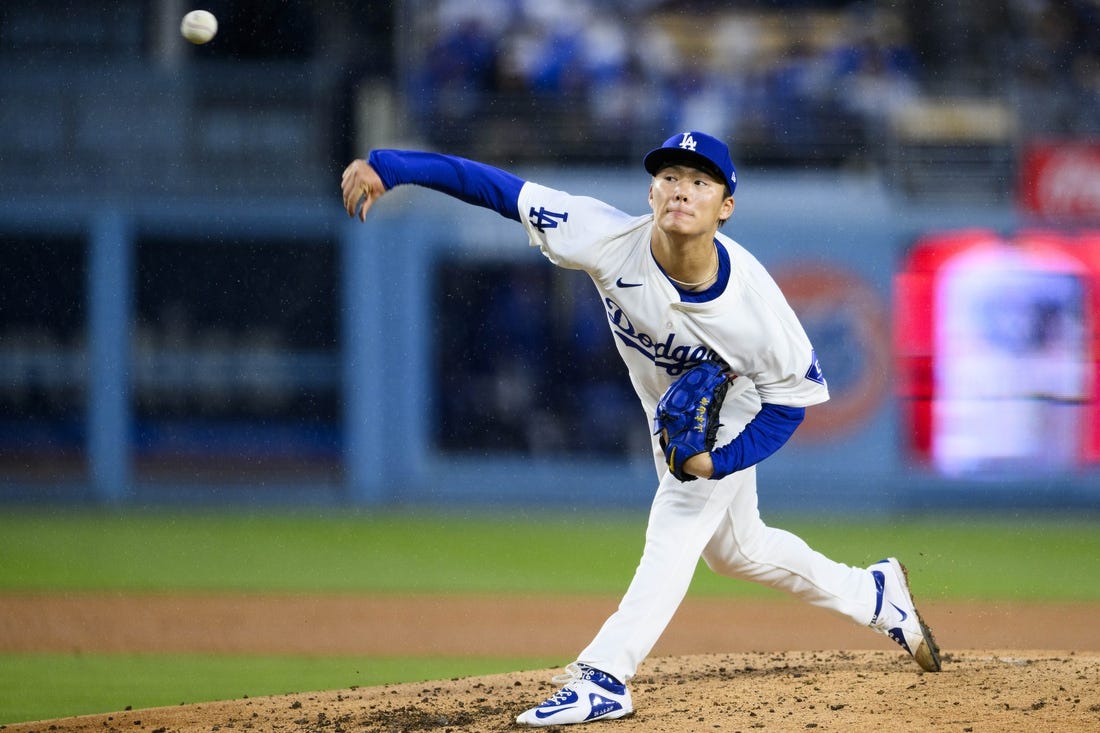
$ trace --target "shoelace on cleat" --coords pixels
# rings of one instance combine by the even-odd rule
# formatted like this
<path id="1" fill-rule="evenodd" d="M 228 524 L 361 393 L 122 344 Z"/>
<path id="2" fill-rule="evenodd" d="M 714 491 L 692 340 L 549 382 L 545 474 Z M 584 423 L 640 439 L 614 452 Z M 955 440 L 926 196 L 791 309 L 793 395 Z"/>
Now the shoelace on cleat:
<path id="1" fill-rule="evenodd" d="M 559 705 L 572 699 L 571 697 L 572 691 L 566 688 L 564 688 L 553 694 L 552 696 L 542 703 L 541 707 L 553 705 Z"/>
<path id="2" fill-rule="evenodd" d="M 564 685 L 585 679 L 587 674 L 578 663 L 574 662 L 566 665 L 564 673 L 556 675 L 552 677 L 552 682 L 556 684 Z"/>
<path id="3" fill-rule="evenodd" d="M 540 707 L 555 705 L 559 705 L 571 699 L 571 696 L 577 694 L 569 686 L 571 683 L 583 680 L 586 674 L 577 663 L 570 663 L 565 668 L 565 672 L 552 677 L 552 681 L 557 684 L 564 686 L 543 702 Z"/>

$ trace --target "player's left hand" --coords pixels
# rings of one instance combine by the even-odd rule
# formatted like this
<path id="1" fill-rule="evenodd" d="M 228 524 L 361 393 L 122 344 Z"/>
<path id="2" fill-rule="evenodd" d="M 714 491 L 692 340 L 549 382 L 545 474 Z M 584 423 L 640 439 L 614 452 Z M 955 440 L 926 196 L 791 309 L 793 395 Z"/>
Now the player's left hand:
<path id="1" fill-rule="evenodd" d="M 669 471 L 680 481 L 692 481 L 699 477 L 708 478 L 713 475 L 714 467 L 710 452 L 714 446 L 719 426 L 719 413 L 731 380 L 724 364 L 716 360 L 707 360 L 693 367 L 680 376 L 666 391 L 658 404 L 654 418 L 654 434 L 659 434 L 661 447 L 665 455 Z"/>
<path id="2" fill-rule="evenodd" d="M 366 160 L 356 159 L 347 166 L 343 172 L 341 186 L 345 209 L 350 217 L 355 217 L 357 213 L 361 222 L 365 222 L 367 213 L 372 204 L 385 193 L 385 187 L 381 179 L 373 167 L 368 164 Z"/>

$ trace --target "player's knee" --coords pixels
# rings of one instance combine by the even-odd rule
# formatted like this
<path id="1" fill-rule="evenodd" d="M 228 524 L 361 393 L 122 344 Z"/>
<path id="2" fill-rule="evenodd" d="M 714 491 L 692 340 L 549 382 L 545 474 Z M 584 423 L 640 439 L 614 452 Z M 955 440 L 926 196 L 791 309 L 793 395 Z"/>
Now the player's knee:
<path id="1" fill-rule="evenodd" d="M 730 577 L 741 577 L 750 563 L 746 557 L 738 550 L 723 552 L 716 552 L 708 548 L 703 554 L 703 560 L 711 571 L 717 574 Z"/>

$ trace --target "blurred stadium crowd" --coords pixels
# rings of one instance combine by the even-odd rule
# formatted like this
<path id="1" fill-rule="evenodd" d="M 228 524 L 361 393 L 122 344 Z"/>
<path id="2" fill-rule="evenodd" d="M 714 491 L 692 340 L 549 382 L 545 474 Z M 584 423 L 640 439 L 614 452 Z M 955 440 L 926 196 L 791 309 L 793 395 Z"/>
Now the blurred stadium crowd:
<path id="1" fill-rule="evenodd" d="M 898 150 L 928 143 L 959 146 L 987 168 L 1026 137 L 1100 134 L 1100 4 L 1093 0 L 970 0 L 959 2 L 836 0 L 680 0 L 279 0 L 209 0 L 203 4 L 221 18 L 220 36 L 207 46 L 194 48 L 180 42 L 177 19 L 189 5 L 181 0 L 118 0 L 104 4 L 48 0 L 0 6 L 0 92 L 10 101 L 0 119 L 0 150 L 10 170 L 0 185 L 35 183 L 35 170 L 61 156 L 109 176 L 106 187 L 125 188 L 125 177 L 150 158 L 240 159 L 234 175 L 267 180 L 257 167 L 270 155 L 297 155 L 306 181 L 300 192 L 325 184 L 330 170 L 375 141 L 428 145 L 499 163 L 577 162 L 626 163 L 675 128 L 705 128 L 733 142 L 736 157 L 744 163 L 790 167 L 910 163 Z"/>
<path id="2" fill-rule="evenodd" d="M 808 0 L 727 2 L 635 0 L 442 0 L 418 3 L 411 31 L 414 60 L 404 86 L 413 116 L 426 139 L 444 148 L 463 147 L 482 157 L 520 159 L 562 156 L 605 160 L 629 156 L 669 129 L 704 128 L 734 142 L 740 159 L 771 164 L 850 163 L 880 158 L 880 147 L 901 130 L 910 114 L 928 100 L 985 102 L 977 126 L 987 121 L 1007 133 L 1056 135 L 1100 131 L 1100 4 L 1087 0 L 975 0 L 953 3 Z M 935 119 L 927 121 L 929 136 L 937 133 Z"/>
<path id="3" fill-rule="evenodd" d="M 757 10 L 700 3 L 596 3 L 585 0 L 514 2 L 507 0 L 444 0 L 422 33 L 429 40 L 413 81 L 413 110 L 432 142 L 443 147 L 458 145 L 484 149 L 493 157 L 528 158 L 539 155 L 537 144 L 575 158 L 624 158 L 668 130 L 703 128 L 735 143 L 740 155 L 769 161 L 838 160 L 860 154 L 867 141 L 897 107 L 919 94 L 917 57 L 897 14 L 856 5 L 837 9 L 834 3 L 805 3 L 781 9 Z"/>
<path id="4" fill-rule="evenodd" d="M 851 163 L 869 159 L 928 100 L 985 102 L 986 117 L 977 118 L 1007 133 L 1056 135 L 1099 131 L 1100 123 L 1100 5 L 1090 0 L 993 0 L 950 3 L 813 0 L 765 2 L 662 2 L 654 0 L 444 0 L 414 4 L 404 87 L 412 114 L 426 140 L 444 147 L 461 147 L 481 156 L 524 160 L 548 155 L 581 158 L 618 158 L 634 153 L 669 129 L 704 128 L 735 142 L 741 160 L 772 164 Z M 929 120 L 927 134 L 937 134 L 937 120 Z"/>

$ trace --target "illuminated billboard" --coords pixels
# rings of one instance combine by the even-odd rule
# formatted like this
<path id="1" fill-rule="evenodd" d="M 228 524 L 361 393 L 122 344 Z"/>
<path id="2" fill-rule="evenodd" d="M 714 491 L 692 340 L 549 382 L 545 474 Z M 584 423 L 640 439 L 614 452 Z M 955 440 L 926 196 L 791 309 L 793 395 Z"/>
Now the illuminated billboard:
<path id="1" fill-rule="evenodd" d="M 1100 410 L 1097 403 L 1097 384 L 1100 377 L 1100 233 L 1070 234 L 1048 231 L 1024 231 L 1008 238 L 988 230 L 964 230 L 926 235 L 914 245 L 896 278 L 895 341 L 902 418 L 910 452 L 945 476 L 1066 473 L 1100 460 Z"/>

